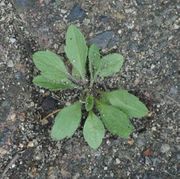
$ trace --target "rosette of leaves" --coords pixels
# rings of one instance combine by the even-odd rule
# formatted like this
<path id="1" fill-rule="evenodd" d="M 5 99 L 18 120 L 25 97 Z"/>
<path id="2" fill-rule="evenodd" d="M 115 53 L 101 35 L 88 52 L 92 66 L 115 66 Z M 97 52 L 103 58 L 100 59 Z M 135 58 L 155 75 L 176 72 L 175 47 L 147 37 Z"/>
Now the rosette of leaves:
<path id="1" fill-rule="evenodd" d="M 72 66 L 72 70 L 70 70 L 64 62 L 63 58 L 50 51 L 38 51 L 34 53 L 33 60 L 36 67 L 40 70 L 40 74 L 33 79 L 34 84 L 40 87 L 55 91 L 60 90 L 76 88 L 80 88 L 82 93 L 83 103 L 80 100 L 70 105 L 65 107 L 56 115 L 54 125 L 52 126 L 51 135 L 52 139 L 57 140 L 61 140 L 65 138 L 70 138 L 75 132 L 80 125 L 80 122 L 83 114 L 82 111 L 82 105 L 84 105 L 88 115 L 83 127 L 83 134 L 86 141 L 93 149 L 97 149 L 101 144 L 105 134 L 105 128 L 114 135 L 120 136 L 127 139 L 134 129 L 130 121 L 131 118 L 140 118 L 148 114 L 148 110 L 144 104 L 135 96 L 126 91 L 121 89 L 109 92 L 103 91 L 95 93 L 93 90 L 93 86 L 98 83 L 99 80 L 113 75 L 120 71 L 124 61 L 123 56 L 117 53 L 108 54 L 108 55 L 102 57 L 97 46 L 93 44 L 88 48 L 84 37 L 80 31 L 74 25 L 70 25 L 67 31 L 66 36 L 65 52 L 68 59 Z"/>

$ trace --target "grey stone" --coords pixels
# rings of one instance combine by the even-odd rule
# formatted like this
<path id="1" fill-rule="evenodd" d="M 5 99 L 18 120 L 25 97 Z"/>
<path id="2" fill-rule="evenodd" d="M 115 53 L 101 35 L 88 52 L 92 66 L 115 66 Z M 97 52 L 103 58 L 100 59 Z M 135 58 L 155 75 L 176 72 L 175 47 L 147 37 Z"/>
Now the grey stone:
<path id="1" fill-rule="evenodd" d="M 15 73 L 15 78 L 19 81 L 25 80 L 25 79 L 24 75 L 20 72 L 19 71 Z"/>
<path id="2" fill-rule="evenodd" d="M 178 91 L 177 87 L 176 86 L 172 86 L 170 89 L 170 90 L 169 94 L 173 95 L 177 95 Z"/>
<path id="3" fill-rule="evenodd" d="M 137 5 L 143 6 L 141 5 L 147 5 L 152 4 L 152 0 L 136 0 Z"/>
<path id="4" fill-rule="evenodd" d="M 0 107 L 0 120 L 1 122 L 5 120 L 6 120 L 7 117 L 11 107 L 11 104 L 9 100 L 6 100 L 1 103 L 0 104 L 1 104 Z"/>
<path id="5" fill-rule="evenodd" d="M 17 41 L 16 40 L 15 38 L 11 38 L 9 39 L 12 44 L 13 44 Z"/>
<path id="6" fill-rule="evenodd" d="M 12 60 L 9 60 L 7 64 L 7 66 L 11 68 L 14 67 L 14 64 Z"/>
<path id="7" fill-rule="evenodd" d="M 67 18 L 68 20 L 68 21 L 72 22 L 73 21 L 80 20 L 78 21 L 83 21 L 84 17 L 85 19 L 86 14 L 84 10 L 83 10 L 79 4 L 75 4 L 71 10 L 70 13 Z"/>
<path id="8" fill-rule="evenodd" d="M 145 164 L 147 165 L 151 165 L 152 163 L 151 159 L 149 157 L 145 157 Z"/>
<path id="9" fill-rule="evenodd" d="M 141 147 L 145 145 L 145 139 L 141 138 L 139 138 L 138 137 L 137 142 L 138 147 Z"/>
<path id="10" fill-rule="evenodd" d="M 34 5 L 36 0 L 15 0 L 15 4 L 19 7 L 24 8 L 33 7 Z"/>
<path id="11" fill-rule="evenodd" d="M 161 161 L 157 158 L 151 158 L 153 166 L 156 167 Z"/>
<path id="12" fill-rule="evenodd" d="M 137 41 L 130 41 L 128 47 L 128 48 L 131 52 L 131 50 L 134 52 L 140 52 L 140 50 L 141 50 L 139 45 Z"/>
<path id="13" fill-rule="evenodd" d="M 161 152 L 164 153 L 168 152 L 170 149 L 170 148 L 169 144 L 163 144 L 160 149 Z"/>
<path id="14" fill-rule="evenodd" d="M 115 161 L 117 162 L 115 162 L 117 165 L 120 164 L 120 159 L 118 158 L 117 157 Z"/>
<path id="15" fill-rule="evenodd" d="M 76 179 L 77 179 L 81 176 L 79 175 L 81 174 L 77 173 L 71 178 Z"/>
<path id="16" fill-rule="evenodd" d="M 53 98 L 49 96 L 45 98 L 42 103 L 42 107 L 44 111 L 48 112 L 52 110 L 57 106 L 58 102 L 58 101 Z"/>
<path id="17" fill-rule="evenodd" d="M 109 166 L 112 161 L 112 157 L 111 156 L 107 156 L 104 160 L 105 165 Z"/>
<path id="18" fill-rule="evenodd" d="M 90 45 L 91 44 L 95 44 L 100 48 L 102 49 L 107 48 L 111 48 L 116 45 L 119 40 L 119 37 L 116 35 L 115 34 L 113 31 L 107 31 L 100 33 L 96 35 L 96 36 L 89 40 Z"/>
<path id="19" fill-rule="evenodd" d="M 103 15 L 102 14 L 99 18 L 100 21 L 104 23 L 107 23 L 108 22 L 110 18 L 107 16 Z"/>
<path id="20" fill-rule="evenodd" d="M 178 162 L 180 159 L 180 153 L 176 155 Z"/>

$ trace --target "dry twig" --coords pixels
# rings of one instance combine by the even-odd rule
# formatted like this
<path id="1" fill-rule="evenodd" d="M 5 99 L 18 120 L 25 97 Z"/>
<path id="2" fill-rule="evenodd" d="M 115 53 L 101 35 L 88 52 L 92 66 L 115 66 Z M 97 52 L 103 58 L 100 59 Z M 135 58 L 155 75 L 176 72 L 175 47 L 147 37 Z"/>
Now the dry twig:
<path id="1" fill-rule="evenodd" d="M 55 110 L 46 116 L 42 119 L 40 120 L 46 120 L 46 119 L 60 111 L 60 109 L 56 109 L 58 110 Z"/>
<path id="2" fill-rule="evenodd" d="M 19 157 L 19 154 L 16 154 L 11 160 L 7 166 L 5 167 L 4 171 L 1 176 L 1 179 L 3 179 L 5 176 L 10 167 L 14 164 Z"/>

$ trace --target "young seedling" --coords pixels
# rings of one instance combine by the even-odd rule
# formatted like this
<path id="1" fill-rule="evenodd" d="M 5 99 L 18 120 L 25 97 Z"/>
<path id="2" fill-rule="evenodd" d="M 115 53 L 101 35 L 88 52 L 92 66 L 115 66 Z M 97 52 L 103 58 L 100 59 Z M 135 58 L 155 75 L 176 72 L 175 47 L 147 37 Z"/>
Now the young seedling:
<path id="1" fill-rule="evenodd" d="M 103 78 L 111 76 L 120 71 L 123 64 L 123 56 L 117 53 L 113 53 L 102 57 L 97 46 L 93 44 L 88 48 L 84 37 L 80 31 L 74 25 L 70 25 L 67 31 L 65 51 L 66 55 L 72 66 L 72 70 L 68 69 L 61 57 L 50 51 L 37 51 L 33 56 L 34 65 L 42 72 L 33 79 L 33 83 L 39 86 L 53 91 L 76 88 L 81 89 L 81 98 L 85 103 L 85 108 L 88 113 L 88 115 L 83 128 L 83 134 L 86 141 L 93 149 L 97 149 L 101 144 L 105 134 L 105 127 L 111 134 L 127 138 L 131 134 L 134 128 L 129 119 L 132 118 L 140 118 L 148 114 L 148 110 L 144 104 L 135 96 L 131 94 L 127 91 L 122 89 L 116 90 L 110 92 L 97 90 L 94 86 L 98 83 L 99 79 L 103 80 Z M 70 105 L 65 107 L 59 112 L 55 118 L 55 121 L 51 131 L 51 137 L 55 140 L 61 140 L 65 138 L 70 138 L 74 133 L 80 124 L 83 113 L 82 112 L 82 107 L 83 103 L 80 100 Z"/>

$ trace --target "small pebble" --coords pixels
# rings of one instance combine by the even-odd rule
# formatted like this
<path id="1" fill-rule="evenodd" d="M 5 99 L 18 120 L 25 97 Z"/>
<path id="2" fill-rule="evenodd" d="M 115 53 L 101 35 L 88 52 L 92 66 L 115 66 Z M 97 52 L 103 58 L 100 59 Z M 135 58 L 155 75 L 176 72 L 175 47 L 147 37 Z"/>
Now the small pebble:
<path id="1" fill-rule="evenodd" d="M 168 152 L 170 149 L 170 148 L 169 144 L 163 144 L 160 149 L 161 152 L 164 153 Z"/>
<path id="2" fill-rule="evenodd" d="M 151 69 L 154 69 L 155 67 L 155 65 L 153 63 L 151 66 Z"/>
<path id="3" fill-rule="evenodd" d="M 11 168 L 15 168 L 16 165 L 14 164 L 12 164 Z"/>
<path id="4" fill-rule="evenodd" d="M 174 24 L 173 28 L 174 30 L 178 30 L 180 26 L 176 24 Z"/>
<path id="5" fill-rule="evenodd" d="M 120 164 L 120 162 L 119 158 L 116 158 L 116 164 Z"/>
<path id="6" fill-rule="evenodd" d="M 155 126 L 151 128 L 153 130 L 151 131 L 156 131 L 156 127 Z"/>
<path id="7" fill-rule="evenodd" d="M 14 67 L 14 64 L 12 60 L 9 60 L 7 64 L 7 66 L 11 68 Z"/>
<path id="8" fill-rule="evenodd" d="M 128 144 L 131 145 L 135 144 L 134 143 L 134 140 L 131 138 L 128 139 Z"/>
<path id="9" fill-rule="evenodd" d="M 24 146 L 21 142 L 19 145 L 20 148 L 23 148 Z"/>
<path id="10" fill-rule="evenodd" d="M 63 14 L 67 13 L 67 10 L 63 9 L 61 9 L 61 13 Z"/>
<path id="11" fill-rule="evenodd" d="M 83 23 L 85 24 L 83 25 L 88 25 L 90 23 L 90 19 L 84 19 Z"/>
<path id="12" fill-rule="evenodd" d="M 16 119 L 16 113 L 10 113 L 7 118 L 7 120 L 14 122 Z"/>
<path id="13" fill-rule="evenodd" d="M 104 170 L 107 170 L 108 168 L 109 167 L 104 167 Z"/>
<path id="14" fill-rule="evenodd" d="M 2 148 L 0 148 L 0 157 L 3 157 L 6 153 L 7 155 L 8 151 Z"/>
<path id="15" fill-rule="evenodd" d="M 168 92 L 172 95 L 177 95 L 178 93 L 178 87 L 177 86 L 173 86 L 170 88 L 170 92 Z"/>
<path id="16" fill-rule="evenodd" d="M 111 141 L 110 143 L 110 140 L 107 140 L 106 143 L 108 145 L 110 145 Z"/>
<path id="17" fill-rule="evenodd" d="M 33 141 L 30 141 L 27 146 L 29 148 L 34 147 L 34 145 Z"/>
<path id="18" fill-rule="evenodd" d="M 39 154 L 35 156 L 35 160 L 39 161 L 40 160 L 42 159 L 42 156 Z"/>
<path id="19" fill-rule="evenodd" d="M 9 39 L 12 44 L 16 42 L 16 39 L 15 38 L 11 38 Z"/>
<path id="20" fill-rule="evenodd" d="M 122 30 L 120 28 L 118 31 L 118 34 L 121 34 L 122 32 Z"/>

